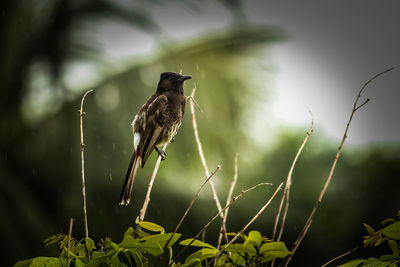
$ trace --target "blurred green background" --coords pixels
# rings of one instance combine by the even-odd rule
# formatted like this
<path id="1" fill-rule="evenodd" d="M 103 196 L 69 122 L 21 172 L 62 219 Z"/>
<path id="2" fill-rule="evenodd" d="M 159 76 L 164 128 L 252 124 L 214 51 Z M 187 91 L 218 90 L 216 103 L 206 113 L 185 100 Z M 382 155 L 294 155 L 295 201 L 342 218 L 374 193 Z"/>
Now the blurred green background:
<path id="1" fill-rule="evenodd" d="M 219 1 L 216 6 L 231 17 L 231 21 L 221 27 L 179 38 L 171 37 L 159 23 L 158 16 L 145 10 L 153 8 L 162 13 L 171 6 L 161 1 L 136 1 L 134 5 L 123 1 L 5 1 L 0 15 L 2 41 L 0 45 L 1 116 L 0 159 L 2 261 L 6 266 L 26 258 L 55 255 L 55 248 L 45 248 L 41 242 L 50 235 L 67 231 L 70 217 L 77 218 L 72 235 L 78 239 L 84 236 L 80 170 L 79 117 L 77 112 L 82 94 L 88 89 L 96 90 L 86 98 L 84 119 L 89 236 L 96 240 L 108 236 L 119 242 L 126 228 L 133 224 L 144 199 L 146 187 L 157 156 L 153 155 L 138 175 L 131 204 L 127 208 L 116 205 L 130 156 L 132 144 L 130 124 L 138 109 L 155 90 L 160 73 L 166 71 L 181 71 L 194 77 L 185 84 L 186 96 L 197 85 L 196 100 L 205 112 L 197 114 L 200 136 L 210 171 L 222 164 L 222 170 L 213 178 L 220 198 L 224 203 L 233 175 L 235 152 L 239 153 L 239 178 L 235 193 L 261 182 L 271 182 L 274 186 L 258 188 L 236 203 L 230 210 L 227 227 L 229 231 L 239 231 L 266 201 L 279 183 L 285 178 L 309 125 L 283 126 L 272 120 L 264 127 L 259 120 L 273 115 L 265 106 L 273 105 L 274 78 L 279 71 L 275 66 L 270 48 L 289 42 L 291 37 L 278 25 L 254 24 L 246 20 L 241 1 Z M 400 159 L 398 142 L 346 146 L 326 196 L 315 217 L 312 227 L 292 261 L 293 266 L 317 266 L 359 244 L 363 235 L 362 222 L 375 225 L 398 210 Z M 205 178 L 194 138 L 188 106 L 183 123 L 174 143 L 167 148 L 168 156 L 162 164 L 153 189 L 146 219 L 159 224 L 172 231 L 194 194 Z M 290 208 L 283 238 L 289 248 L 303 226 L 328 174 L 340 140 L 327 137 L 318 129 L 311 137 L 294 171 Z M 152 47 L 138 44 L 145 52 L 135 56 L 112 57 L 101 49 L 101 42 L 93 36 L 95 28 L 111 22 L 153 39 Z M 196 203 L 181 229 L 184 237 L 193 236 L 217 212 L 208 187 Z M 251 227 L 270 237 L 279 197 Z M 193 1 L 172 1 L 202 18 L 200 5 Z M 217 222 L 207 233 L 206 241 L 215 245 L 219 226 Z"/>

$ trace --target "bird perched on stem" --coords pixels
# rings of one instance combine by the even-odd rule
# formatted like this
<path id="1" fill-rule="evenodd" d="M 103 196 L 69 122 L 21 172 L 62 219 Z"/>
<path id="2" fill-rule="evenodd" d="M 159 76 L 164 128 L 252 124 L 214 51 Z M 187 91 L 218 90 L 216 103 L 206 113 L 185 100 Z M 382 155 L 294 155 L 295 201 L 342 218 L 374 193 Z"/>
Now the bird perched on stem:
<path id="1" fill-rule="evenodd" d="M 138 113 L 135 117 L 132 123 L 133 135 L 133 154 L 131 158 L 120 197 L 119 205 L 128 205 L 130 201 L 134 180 L 139 166 L 143 167 L 152 151 L 156 150 L 160 157 L 165 160 L 166 152 L 157 147 L 171 142 L 179 129 L 184 112 L 186 98 L 184 95 L 183 82 L 193 77 L 187 75 L 183 75 L 173 72 L 165 72 L 160 75 L 160 80 L 157 87 L 156 93 L 152 95 L 140 109 Z"/>

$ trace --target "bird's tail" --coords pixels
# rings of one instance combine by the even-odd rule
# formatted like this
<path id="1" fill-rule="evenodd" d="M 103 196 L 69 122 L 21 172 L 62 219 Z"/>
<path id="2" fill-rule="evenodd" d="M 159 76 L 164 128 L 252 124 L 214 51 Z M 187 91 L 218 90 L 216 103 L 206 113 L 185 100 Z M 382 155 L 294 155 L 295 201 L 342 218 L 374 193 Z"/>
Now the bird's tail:
<path id="1" fill-rule="evenodd" d="M 122 188 L 121 192 L 119 205 L 128 205 L 130 201 L 134 182 L 136 175 L 138 169 L 141 161 L 141 157 L 138 152 L 134 152 L 132 156 L 130 162 L 126 175 L 123 187 Z"/>

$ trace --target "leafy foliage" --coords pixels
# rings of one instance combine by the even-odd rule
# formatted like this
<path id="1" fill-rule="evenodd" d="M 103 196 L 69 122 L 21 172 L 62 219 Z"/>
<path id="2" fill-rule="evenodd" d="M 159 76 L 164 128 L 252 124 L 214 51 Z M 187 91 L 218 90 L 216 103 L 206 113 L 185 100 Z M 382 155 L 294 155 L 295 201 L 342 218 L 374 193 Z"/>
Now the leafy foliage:
<path id="1" fill-rule="evenodd" d="M 397 214 L 397 220 L 392 218 L 388 218 L 381 222 L 381 224 L 386 226 L 376 231 L 369 225 L 364 223 L 368 235 L 364 236 L 364 242 L 363 240 L 364 247 L 376 247 L 386 242 L 392 253 L 383 255 L 378 258 L 358 259 L 350 261 L 340 266 L 345 267 L 373 266 L 380 267 L 396 267 L 400 262 L 400 210 Z"/>
<path id="2" fill-rule="evenodd" d="M 210 244 L 192 238 L 183 240 L 179 244 L 185 246 L 199 247 L 200 249 L 191 254 L 185 259 L 183 263 L 172 261 L 172 247 L 182 235 L 178 233 L 166 233 L 163 227 L 151 222 L 139 222 L 138 227 L 134 230 L 131 226 L 126 230 L 123 239 L 120 243 L 115 243 L 109 238 L 102 239 L 96 246 L 94 241 L 89 238 L 85 238 L 79 241 L 71 237 L 70 246 L 70 266 L 150 266 L 159 260 L 159 258 L 166 250 L 169 251 L 169 258 L 168 262 L 173 266 L 191 267 L 202 266 L 202 262 L 207 259 L 215 257 L 221 251 Z M 226 248 L 224 252 L 217 258 L 217 266 L 262 266 L 262 264 L 277 258 L 283 258 L 290 254 L 283 242 L 272 242 L 264 237 L 257 231 L 250 231 L 248 235 L 241 234 L 242 243 L 235 243 Z M 48 238 L 44 242 L 46 246 L 54 244 L 58 244 L 62 253 L 58 258 L 52 257 L 39 257 L 27 260 L 17 262 L 13 267 L 58 266 L 66 266 L 68 259 L 68 235 L 62 234 L 58 234 Z"/>
<path id="3" fill-rule="evenodd" d="M 283 242 L 272 242 L 261 235 L 261 233 L 257 231 L 250 231 L 247 236 L 243 234 L 241 236 L 243 243 L 234 243 L 225 249 L 223 253 L 217 258 L 217 266 L 263 266 L 263 263 L 271 261 L 277 258 L 284 258 L 290 254 Z M 202 248 L 188 256 L 182 266 L 202 266 L 201 262 L 207 259 L 216 257 L 220 251 L 212 245 L 197 240 L 189 239 L 185 239 L 178 244 L 183 245 L 188 245 L 196 247 L 202 247 Z"/>

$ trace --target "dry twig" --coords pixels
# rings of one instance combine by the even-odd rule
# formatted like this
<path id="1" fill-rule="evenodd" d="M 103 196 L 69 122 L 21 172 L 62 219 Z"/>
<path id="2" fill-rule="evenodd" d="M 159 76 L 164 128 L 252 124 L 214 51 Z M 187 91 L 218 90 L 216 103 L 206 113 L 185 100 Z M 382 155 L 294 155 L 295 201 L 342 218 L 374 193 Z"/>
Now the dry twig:
<path id="1" fill-rule="evenodd" d="M 347 138 L 347 134 L 355 112 L 368 103 L 370 99 L 366 99 L 362 104 L 358 104 L 358 102 L 361 97 L 362 92 L 363 92 L 367 85 L 380 76 L 397 68 L 400 67 L 400 65 L 393 67 L 388 69 L 378 74 L 377 74 L 367 81 L 359 91 L 357 96 L 354 102 L 353 107 L 340 144 L 332 165 L 328 176 L 324 185 L 304 226 L 297 239 L 294 243 L 291 249 L 291 255 L 285 260 L 284 265 L 286 267 L 289 263 L 300 244 L 308 231 L 312 223 L 312 221 L 316 211 L 321 203 L 324 196 L 326 192 L 332 178 L 339 158 L 343 149 L 344 143 Z"/>
<path id="2" fill-rule="evenodd" d="M 322 265 L 321 266 L 321 267 L 325 267 L 334 262 L 350 254 L 359 248 L 358 246 L 354 248 L 334 258 Z"/>
<path id="3" fill-rule="evenodd" d="M 242 190 L 242 192 L 238 195 L 237 196 L 232 198 L 230 202 L 219 212 L 195 235 L 190 243 L 186 245 L 185 246 L 175 257 L 171 262 L 170 265 L 171 266 L 173 262 L 175 262 L 179 257 L 194 241 L 194 240 L 198 239 L 201 234 L 210 226 L 212 222 L 216 220 L 221 214 L 235 202 L 245 194 L 254 189 L 260 186 L 265 185 L 272 185 L 269 183 L 260 183 L 246 190 Z"/>
<path id="4" fill-rule="evenodd" d="M 142 207 L 139 213 L 138 219 L 140 220 L 138 221 L 143 221 L 147 210 L 148 205 L 150 201 L 150 196 L 153 184 L 159 168 L 161 163 L 162 157 L 159 155 L 156 162 L 155 167 L 152 174 L 148 187 L 144 202 Z M 166 150 L 167 144 L 165 144 L 162 149 L 164 151 Z"/>
<path id="5" fill-rule="evenodd" d="M 72 218 L 70 218 L 69 231 L 68 235 L 67 252 L 67 267 L 71 266 L 70 265 L 70 249 L 71 245 L 72 231 L 74 219 Z"/>
<path id="6" fill-rule="evenodd" d="M 214 256 L 206 266 L 208 266 L 212 264 L 231 244 L 236 241 L 239 236 L 257 219 L 270 204 L 276 195 L 280 190 L 283 184 L 283 181 L 277 188 L 274 193 L 266 203 L 257 213 L 241 230 L 237 233 L 235 237 L 222 248 L 215 257 Z"/>
<path id="7" fill-rule="evenodd" d="M 313 131 L 314 119 L 311 113 L 312 119 L 311 125 L 308 131 L 307 131 L 302 143 L 294 159 L 288 174 L 284 190 L 276 218 L 273 230 L 272 238 L 274 241 L 276 234 L 276 232 L 283 204 L 285 201 L 285 208 L 282 217 L 282 219 L 280 231 L 278 237 L 275 241 L 280 241 L 283 233 L 286 218 L 288 210 L 289 205 L 290 189 L 292 182 L 292 176 L 295 165 L 307 141 L 309 137 Z"/>
<path id="8" fill-rule="evenodd" d="M 196 91 L 196 87 L 195 85 L 192 92 L 190 97 L 192 101 L 190 101 L 190 106 L 192 117 L 192 121 L 195 138 L 197 145 L 199 153 L 205 172 L 206 176 L 209 177 L 210 175 L 204 155 L 203 151 L 198 132 L 198 129 L 195 115 L 194 104 L 194 100 L 193 102 L 195 91 Z M 217 208 L 219 212 L 221 219 L 223 219 L 223 214 L 221 205 L 218 197 L 216 192 L 214 184 L 212 180 L 209 180 L 209 184 L 212 192 L 213 197 L 216 203 Z M 228 239 L 226 235 L 226 228 L 224 223 L 222 224 L 224 236 L 226 241 L 228 241 Z"/>
<path id="9" fill-rule="evenodd" d="M 85 143 L 84 145 L 83 125 L 83 115 L 84 117 L 85 113 L 83 110 L 83 106 L 86 95 L 93 91 L 94 90 L 88 90 L 83 96 L 81 102 L 80 108 L 78 111 L 80 115 L 80 134 L 81 160 L 81 168 L 82 186 L 83 206 L 84 219 L 85 229 L 85 235 L 87 239 L 88 237 L 88 227 L 87 217 L 86 198 L 85 181 L 84 160 L 84 149 Z"/>
<path id="10" fill-rule="evenodd" d="M 233 192 L 238 178 L 238 164 L 237 166 L 238 160 L 238 153 L 236 153 L 234 161 L 234 175 L 233 180 L 230 187 L 227 198 L 226 202 L 226 206 L 228 204 L 232 197 Z M 224 213 L 223 221 L 221 225 L 220 231 L 217 248 L 219 249 L 220 246 L 222 241 L 223 231 L 223 225 L 226 225 L 227 218 L 229 209 L 228 207 Z"/>

